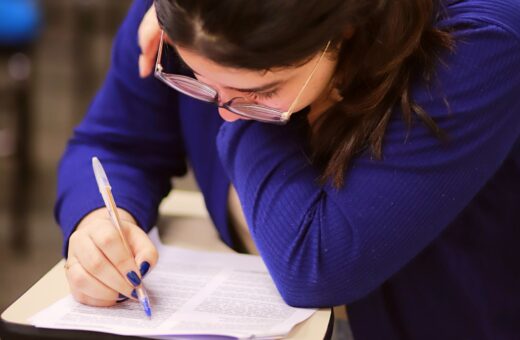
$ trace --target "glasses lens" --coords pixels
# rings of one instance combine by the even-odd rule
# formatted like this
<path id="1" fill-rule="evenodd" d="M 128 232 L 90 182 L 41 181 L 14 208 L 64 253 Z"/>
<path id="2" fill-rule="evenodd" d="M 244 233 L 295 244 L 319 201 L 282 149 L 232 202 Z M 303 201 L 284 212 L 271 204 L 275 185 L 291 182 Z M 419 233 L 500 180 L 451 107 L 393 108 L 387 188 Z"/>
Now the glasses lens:
<path id="1" fill-rule="evenodd" d="M 256 104 L 237 102 L 233 101 L 227 108 L 232 112 L 243 116 L 249 118 L 260 121 L 273 123 L 277 123 L 281 124 L 285 123 L 287 119 L 285 117 L 284 112 L 276 109 Z"/>
<path id="2" fill-rule="evenodd" d="M 168 85 L 174 89 L 184 94 L 197 99 L 208 102 L 213 102 L 217 96 L 217 92 L 210 87 L 196 80 L 196 79 L 185 76 L 168 74 L 160 72 L 155 75 Z"/>
<path id="3" fill-rule="evenodd" d="M 218 95 L 216 91 L 208 85 L 204 84 L 193 78 L 181 75 L 164 73 L 159 71 L 155 73 L 156 77 L 172 88 L 184 94 L 197 99 L 208 102 L 216 102 Z M 279 124 L 283 124 L 287 122 L 288 118 L 284 112 L 276 109 L 256 104 L 249 103 L 238 97 L 233 100 L 228 104 L 222 106 L 234 113 L 254 120 L 271 123 Z"/>

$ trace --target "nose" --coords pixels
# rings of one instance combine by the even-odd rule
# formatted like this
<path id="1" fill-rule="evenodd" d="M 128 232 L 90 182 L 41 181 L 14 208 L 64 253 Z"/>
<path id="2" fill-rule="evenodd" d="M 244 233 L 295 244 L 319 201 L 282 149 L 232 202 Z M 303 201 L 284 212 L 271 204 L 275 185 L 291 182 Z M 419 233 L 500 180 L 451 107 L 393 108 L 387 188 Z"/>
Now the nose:
<path id="1" fill-rule="evenodd" d="M 235 121 L 239 119 L 242 119 L 242 117 L 238 115 L 233 113 L 226 109 L 221 107 L 219 107 L 218 111 L 220 116 L 226 121 L 231 122 Z"/>

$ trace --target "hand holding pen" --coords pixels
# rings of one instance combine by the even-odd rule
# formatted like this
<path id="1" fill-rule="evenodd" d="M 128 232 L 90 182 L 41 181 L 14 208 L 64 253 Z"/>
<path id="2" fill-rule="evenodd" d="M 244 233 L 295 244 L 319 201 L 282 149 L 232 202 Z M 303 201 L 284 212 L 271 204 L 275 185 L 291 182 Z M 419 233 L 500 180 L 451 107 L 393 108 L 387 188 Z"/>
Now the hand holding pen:
<path id="1" fill-rule="evenodd" d="M 157 263 L 157 251 L 145 232 L 137 226 L 135 221 L 129 213 L 121 209 L 116 209 L 120 222 L 121 234 L 114 225 L 106 208 L 101 208 L 90 213 L 83 218 L 69 239 L 68 256 L 66 267 L 66 274 L 72 294 L 76 300 L 82 303 L 95 306 L 110 306 L 128 296 L 138 300 L 141 293 L 141 300 L 144 304 L 141 278 Z"/>

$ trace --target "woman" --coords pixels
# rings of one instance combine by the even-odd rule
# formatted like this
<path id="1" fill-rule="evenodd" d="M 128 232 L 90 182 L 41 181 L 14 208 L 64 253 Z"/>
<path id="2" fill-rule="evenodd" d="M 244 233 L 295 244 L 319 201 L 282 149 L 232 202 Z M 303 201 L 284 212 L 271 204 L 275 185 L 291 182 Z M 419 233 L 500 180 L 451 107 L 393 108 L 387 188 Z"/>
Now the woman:
<path id="1" fill-rule="evenodd" d="M 214 223 L 224 241 L 236 249 L 257 247 L 285 301 L 291 305 L 309 307 L 347 304 L 355 339 L 495 339 L 518 338 L 520 329 L 514 317 L 520 306 L 518 255 L 520 175 L 520 6 L 514 0 L 424 1 L 351 0 L 254 1 L 155 0 L 159 28 L 153 22 L 155 14 L 150 1 L 136 1 L 116 38 L 111 68 L 103 86 L 69 144 L 61 164 L 56 216 L 64 232 L 67 275 L 74 297 L 82 303 L 103 306 L 114 304 L 119 295 L 132 296 L 133 285 L 156 263 L 157 254 L 145 233 L 155 222 L 158 202 L 170 190 L 170 177 L 184 175 L 189 160 Z M 89 165 L 91 156 L 99 156 L 110 174 L 135 258 L 127 258 L 118 236 L 109 225 Z M 154 77 L 139 78 L 150 68 L 151 47 L 160 45 Z M 141 50 L 137 42 L 138 25 L 148 10 L 142 31 Z M 238 196 L 242 212 L 232 207 Z M 247 227 L 255 245 L 247 244 Z M 238 222 L 243 211 L 247 226 Z"/>

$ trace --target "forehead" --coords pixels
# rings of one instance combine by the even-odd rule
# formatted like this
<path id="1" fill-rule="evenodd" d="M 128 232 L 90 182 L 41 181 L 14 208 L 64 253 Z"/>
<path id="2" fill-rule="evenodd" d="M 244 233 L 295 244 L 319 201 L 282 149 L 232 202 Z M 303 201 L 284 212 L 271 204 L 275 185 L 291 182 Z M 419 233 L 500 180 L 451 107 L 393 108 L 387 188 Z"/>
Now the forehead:
<path id="1" fill-rule="evenodd" d="M 217 83 L 222 84 L 228 87 L 232 87 L 241 88 L 244 84 L 253 85 L 261 85 L 267 82 L 280 81 L 286 81 L 293 77 L 299 70 L 299 68 L 291 67 L 281 67 L 270 70 L 251 70 L 240 68 L 235 68 L 218 64 L 207 58 L 191 50 L 174 44 L 174 47 L 181 58 L 197 75 Z"/>

